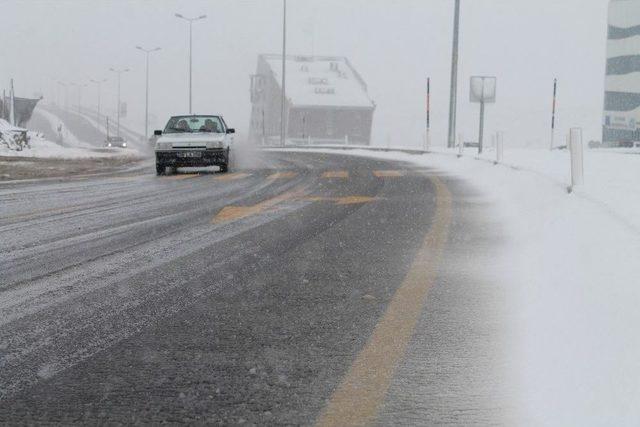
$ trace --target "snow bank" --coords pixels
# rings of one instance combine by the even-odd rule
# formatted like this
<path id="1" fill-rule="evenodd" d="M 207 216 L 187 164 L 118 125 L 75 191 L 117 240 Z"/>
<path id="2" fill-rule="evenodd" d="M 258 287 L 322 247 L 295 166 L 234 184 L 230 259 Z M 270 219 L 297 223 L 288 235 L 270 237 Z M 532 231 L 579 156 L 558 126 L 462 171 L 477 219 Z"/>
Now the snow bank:
<path id="1" fill-rule="evenodd" d="M 640 425 L 640 334 L 637 329 L 640 324 L 640 288 L 637 256 L 640 252 L 640 193 L 636 187 L 640 181 L 640 156 L 609 151 L 588 151 L 585 158 L 585 185 L 570 195 L 566 190 L 569 180 L 569 159 L 567 151 L 523 150 L 504 151 L 506 167 L 467 156 L 459 159 L 450 151 L 424 155 L 412 155 L 394 152 L 334 151 L 329 152 L 402 160 L 452 173 L 464 179 L 487 196 L 495 207 L 493 214 L 504 226 L 510 238 L 501 257 L 489 267 L 497 278 L 510 285 L 514 332 L 513 345 L 509 350 L 513 373 L 518 424 L 530 425 Z M 492 159 L 495 153 L 487 152 L 484 159 Z"/>
<path id="2" fill-rule="evenodd" d="M 93 148 L 90 144 L 80 141 L 67 127 L 64 123 L 64 121 L 54 114 L 42 108 L 38 108 L 38 113 L 42 115 L 49 123 L 51 127 L 55 132 L 61 125 L 63 142 L 65 146 L 77 148 Z"/>
<path id="3" fill-rule="evenodd" d="M 62 158 L 69 159 L 74 158 L 107 157 L 127 155 L 135 155 L 131 153 L 113 150 L 110 151 L 104 150 L 97 151 L 83 148 L 65 147 L 45 139 L 38 133 L 29 132 L 30 140 L 30 148 L 26 148 L 21 151 L 12 150 L 5 146 L 0 144 L 0 157 L 23 157 L 27 158 L 31 157 L 42 158 Z"/>

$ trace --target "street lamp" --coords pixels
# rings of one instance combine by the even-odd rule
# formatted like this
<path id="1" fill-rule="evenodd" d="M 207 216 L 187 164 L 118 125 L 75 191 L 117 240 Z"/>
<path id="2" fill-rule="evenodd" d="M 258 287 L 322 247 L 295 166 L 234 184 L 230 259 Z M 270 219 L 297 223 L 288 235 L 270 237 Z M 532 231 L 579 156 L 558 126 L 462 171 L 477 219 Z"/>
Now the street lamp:
<path id="1" fill-rule="evenodd" d="M 281 127 L 280 144 L 283 148 L 285 144 L 286 134 L 285 136 L 286 128 L 286 116 L 285 118 L 286 110 L 286 36 L 287 26 L 286 22 L 287 12 L 287 0 L 283 0 L 283 18 L 282 61 L 282 81 L 281 85 L 282 87 L 281 110 Z"/>
<path id="2" fill-rule="evenodd" d="M 99 127 L 101 122 L 100 109 L 101 104 L 100 100 L 101 98 L 101 84 L 107 81 L 106 77 L 105 79 L 97 80 L 91 79 L 90 81 L 95 84 L 97 85 L 97 126 Z"/>
<path id="3" fill-rule="evenodd" d="M 149 53 L 161 50 L 161 48 L 159 47 L 152 49 L 145 49 L 140 46 L 136 46 L 136 49 L 140 50 L 145 53 L 146 59 L 146 86 L 145 109 L 145 141 L 149 140 L 148 139 L 148 115 L 149 93 Z"/>
<path id="4" fill-rule="evenodd" d="M 192 26 L 193 22 L 198 20 L 205 19 L 207 15 L 202 15 L 198 17 L 194 18 L 188 18 L 178 13 L 175 13 L 175 17 L 185 20 L 189 23 L 189 114 L 192 114 Z"/>
<path id="5" fill-rule="evenodd" d="M 455 146 L 455 140 L 457 112 L 457 82 L 458 78 L 459 34 L 460 8 L 460 0 L 455 0 L 454 19 L 452 56 L 451 75 L 450 97 L 449 116 L 448 143 L 448 147 L 451 148 Z"/>
<path id="6" fill-rule="evenodd" d="M 122 73 L 130 71 L 128 68 L 122 69 L 118 69 L 110 68 L 110 72 L 111 71 L 117 74 L 117 111 L 117 129 L 116 136 L 119 137 L 120 135 L 119 130 L 120 132 L 120 125 L 121 105 L 121 97 L 120 99 L 121 92 L 120 87 L 121 89 L 121 75 Z"/>

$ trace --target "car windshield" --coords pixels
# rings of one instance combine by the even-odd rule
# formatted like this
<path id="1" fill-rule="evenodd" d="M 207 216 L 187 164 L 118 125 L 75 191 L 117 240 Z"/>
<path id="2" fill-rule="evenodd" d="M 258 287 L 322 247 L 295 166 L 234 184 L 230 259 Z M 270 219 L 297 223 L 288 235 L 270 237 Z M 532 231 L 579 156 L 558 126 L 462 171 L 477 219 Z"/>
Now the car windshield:
<path id="1" fill-rule="evenodd" d="M 164 133 L 183 133 L 187 132 L 189 133 L 198 132 L 221 133 L 225 133 L 225 127 L 219 116 L 176 116 L 169 120 L 165 128 Z"/>

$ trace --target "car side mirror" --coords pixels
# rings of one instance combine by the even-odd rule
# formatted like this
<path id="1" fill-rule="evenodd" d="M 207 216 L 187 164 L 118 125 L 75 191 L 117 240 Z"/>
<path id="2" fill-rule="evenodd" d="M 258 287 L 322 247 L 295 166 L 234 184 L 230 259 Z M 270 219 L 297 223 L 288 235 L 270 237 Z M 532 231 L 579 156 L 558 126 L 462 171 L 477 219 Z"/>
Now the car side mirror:
<path id="1" fill-rule="evenodd" d="M 228 129 L 227 129 L 226 133 L 229 134 L 235 134 L 235 130 L 234 128 L 230 128 Z"/>
<path id="2" fill-rule="evenodd" d="M 162 130 L 155 130 L 154 133 L 155 136 L 161 136 L 162 134 Z"/>

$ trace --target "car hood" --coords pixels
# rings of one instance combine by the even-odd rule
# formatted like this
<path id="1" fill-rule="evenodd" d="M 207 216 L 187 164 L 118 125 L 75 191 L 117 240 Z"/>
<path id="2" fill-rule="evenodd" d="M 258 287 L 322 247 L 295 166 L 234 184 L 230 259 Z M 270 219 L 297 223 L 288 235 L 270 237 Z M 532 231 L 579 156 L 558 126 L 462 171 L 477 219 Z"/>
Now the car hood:
<path id="1" fill-rule="evenodd" d="M 224 134 L 200 133 L 177 133 L 175 134 L 164 134 L 157 139 L 156 143 L 167 142 L 174 144 L 178 143 L 179 144 L 191 145 L 192 144 L 196 145 L 203 144 L 209 142 L 224 142 Z"/>

